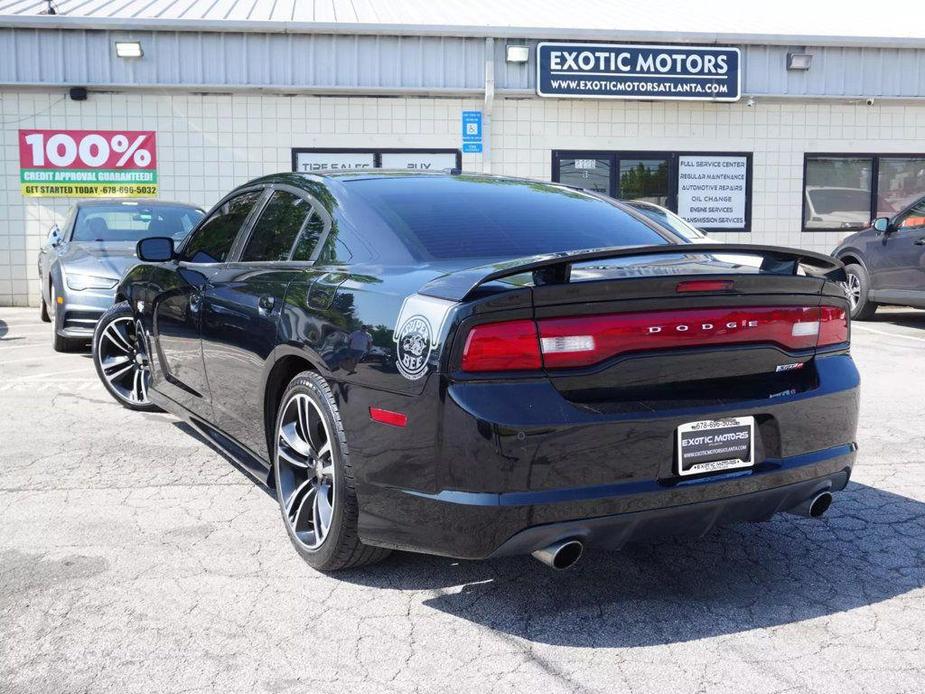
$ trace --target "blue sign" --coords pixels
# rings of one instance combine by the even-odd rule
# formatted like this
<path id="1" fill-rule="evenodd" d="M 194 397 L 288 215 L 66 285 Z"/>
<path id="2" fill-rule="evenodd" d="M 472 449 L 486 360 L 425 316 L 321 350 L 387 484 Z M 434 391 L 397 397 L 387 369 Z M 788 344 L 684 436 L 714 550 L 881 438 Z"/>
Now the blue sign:
<path id="1" fill-rule="evenodd" d="M 462 111 L 462 138 L 463 142 L 477 142 L 481 143 L 482 139 L 482 111 Z"/>
<path id="2" fill-rule="evenodd" d="M 601 98 L 736 101 L 740 98 L 740 51 L 736 48 L 675 46 L 671 45 L 634 45 L 551 43 L 540 43 L 537 48 L 537 94 L 544 97 Z"/>
<path id="3" fill-rule="evenodd" d="M 463 142 L 462 149 L 462 153 L 467 153 L 478 154 L 483 152 L 483 146 L 482 142 Z"/>

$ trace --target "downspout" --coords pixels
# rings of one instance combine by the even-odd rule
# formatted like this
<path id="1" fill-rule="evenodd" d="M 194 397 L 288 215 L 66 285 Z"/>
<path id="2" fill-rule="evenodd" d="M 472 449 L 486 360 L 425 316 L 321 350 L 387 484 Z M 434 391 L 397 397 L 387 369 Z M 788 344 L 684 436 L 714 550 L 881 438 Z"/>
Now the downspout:
<path id="1" fill-rule="evenodd" d="M 491 173 L 491 130 L 492 114 L 495 92 L 495 84 L 494 67 L 495 61 L 494 38 L 486 38 L 485 88 L 483 112 L 483 134 L 482 173 Z"/>

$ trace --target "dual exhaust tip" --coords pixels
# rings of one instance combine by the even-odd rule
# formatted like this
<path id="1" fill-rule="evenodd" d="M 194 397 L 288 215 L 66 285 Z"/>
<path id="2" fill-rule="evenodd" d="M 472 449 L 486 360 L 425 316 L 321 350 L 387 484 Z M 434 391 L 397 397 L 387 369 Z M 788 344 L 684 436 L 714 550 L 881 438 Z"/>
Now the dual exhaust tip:
<path id="1" fill-rule="evenodd" d="M 544 564 L 556 570 L 563 570 L 572 566 L 579 560 L 583 553 L 584 549 L 584 544 L 580 541 L 576 539 L 567 539 L 552 544 L 544 548 L 532 552 L 532 556 Z"/>
<path id="2" fill-rule="evenodd" d="M 565 539 L 533 552 L 532 556 L 544 564 L 556 570 L 562 570 L 570 568 L 581 558 L 584 550 L 584 544 L 578 539 Z M 830 507 L 833 500 L 832 494 L 826 490 L 814 495 L 795 507 L 788 509 L 790 513 L 810 518 L 818 519 L 822 517 Z"/>
<path id="3" fill-rule="evenodd" d="M 790 513 L 810 518 L 818 519 L 822 517 L 830 507 L 833 500 L 832 494 L 827 491 L 822 491 L 812 496 L 800 504 L 788 510 Z"/>

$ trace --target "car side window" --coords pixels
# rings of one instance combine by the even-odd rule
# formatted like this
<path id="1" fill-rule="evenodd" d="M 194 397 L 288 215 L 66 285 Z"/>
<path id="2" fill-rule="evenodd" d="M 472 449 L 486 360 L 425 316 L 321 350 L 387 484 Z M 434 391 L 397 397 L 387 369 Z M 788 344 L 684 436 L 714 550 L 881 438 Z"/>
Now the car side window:
<path id="1" fill-rule="evenodd" d="M 181 260 L 196 263 L 220 263 L 225 261 L 241 227 L 264 191 L 257 190 L 241 194 L 226 201 L 200 226 L 195 230 L 182 251 Z"/>
<path id="2" fill-rule="evenodd" d="M 245 262 L 268 261 L 283 261 L 288 260 L 295 241 L 312 211 L 311 203 L 306 199 L 283 190 L 277 190 L 272 195 L 254 226 L 240 259 Z"/>
<path id="3" fill-rule="evenodd" d="M 292 260 L 297 261 L 306 261 L 310 260 L 315 248 L 325 229 L 325 219 L 318 211 L 313 209 L 311 215 L 305 224 L 293 251 Z"/>
<path id="4" fill-rule="evenodd" d="M 925 229 L 925 200 L 922 200 L 908 211 L 898 222 L 897 228 L 904 231 Z"/>

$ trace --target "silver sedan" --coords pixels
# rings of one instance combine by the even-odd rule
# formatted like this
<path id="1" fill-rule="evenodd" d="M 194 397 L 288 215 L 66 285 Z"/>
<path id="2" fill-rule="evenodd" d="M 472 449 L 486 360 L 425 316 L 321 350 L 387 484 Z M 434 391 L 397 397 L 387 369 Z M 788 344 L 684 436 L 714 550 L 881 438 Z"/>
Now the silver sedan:
<path id="1" fill-rule="evenodd" d="M 156 201 L 108 200 L 81 201 L 71 209 L 62 228 L 54 225 L 39 253 L 38 270 L 41 281 L 41 320 L 53 323 L 53 346 L 56 351 L 67 351 L 91 338 L 99 318 L 113 304 L 116 286 L 126 270 L 139 262 L 135 254 L 135 246 L 140 239 L 152 236 L 171 236 L 177 245 L 203 217 L 204 211 L 194 206 Z"/>

